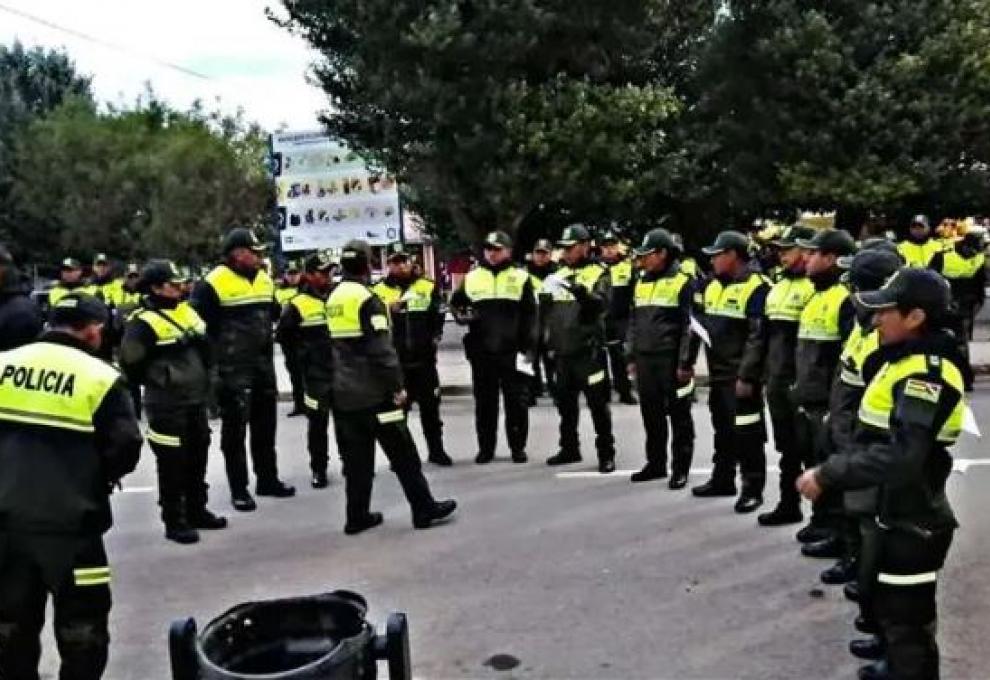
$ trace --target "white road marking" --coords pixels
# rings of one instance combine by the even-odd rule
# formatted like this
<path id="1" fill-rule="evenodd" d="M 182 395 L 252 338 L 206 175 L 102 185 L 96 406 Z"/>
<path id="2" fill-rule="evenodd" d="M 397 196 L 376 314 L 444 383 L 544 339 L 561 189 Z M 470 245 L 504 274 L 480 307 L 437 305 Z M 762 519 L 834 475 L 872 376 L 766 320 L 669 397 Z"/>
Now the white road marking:
<path id="1" fill-rule="evenodd" d="M 628 469 L 618 470 L 610 474 L 602 474 L 595 470 L 588 470 L 556 473 L 556 478 L 564 479 L 600 478 L 605 479 L 612 478 L 625 479 L 630 475 L 640 470 L 636 469 Z M 690 475 L 708 475 L 712 473 L 712 468 L 694 468 L 690 470 Z"/>
<path id="2" fill-rule="evenodd" d="M 154 489 L 156 488 L 148 486 L 149 487 L 126 487 L 121 491 L 124 493 L 150 493 L 156 490 Z"/>
<path id="3" fill-rule="evenodd" d="M 971 466 L 990 466 L 990 459 L 955 459 L 953 465 L 953 471 L 965 474 Z"/>

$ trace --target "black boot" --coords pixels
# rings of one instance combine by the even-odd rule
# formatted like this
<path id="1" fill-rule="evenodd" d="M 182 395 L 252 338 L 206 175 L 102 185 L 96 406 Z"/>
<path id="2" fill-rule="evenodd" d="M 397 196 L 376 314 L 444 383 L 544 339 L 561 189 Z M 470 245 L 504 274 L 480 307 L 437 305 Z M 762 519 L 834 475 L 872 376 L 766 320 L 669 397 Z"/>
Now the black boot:
<path id="1" fill-rule="evenodd" d="M 235 509 L 240 512 L 251 512 L 256 510 L 257 506 L 255 501 L 251 495 L 247 490 L 243 490 L 232 493 L 232 504 Z"/>
<path id="2" fill-rule="evenodd" d="M 874 661 L 882 659 L 884 655 L 883 645 L 878 637 L 874 636 L 869 638 L 854 640 L 849 643 L 849 650 L 852 655 L 861 659 Z"/>
<path id="3" fill-rule="evenodd" d="M 165 538 L 180 544 L 193 544 L 198 542 L 200 538 L 197 530 L 184 523 L 174 523 L 166 525 L 165 534 Z"/>
<path id="4" fill-rule="evenodd" d="M 860 668 L 857 675 L 859 680 L 889 680 L 891 677 L 886 660 L 881 660 Z"/>
<path id="5" fill-rule="evenodd" d="M 688 473 L 674 472 L 668 482 L 668 488 L 671 490 L 679 490 L 684 488 L 688 482 Z"/>
<path id="6" fill-rule="evenodd" d="M 311 483 L 312 488 L 317 489 L 323 489 L 329 487 L 329 479 L 326 471 L 322 471 L 313 473 Z"/>
<path id="7" fill-rule="evenodd" d="M 195 529 L 214 530 L 218 530 L 226 528 L 228 524 L 226 518 L 221 516 L 216 515 L 204 507 L 198 510 L 189 513 L 189 525 Z"/>
<path id="8" fill-rule="evenodd" d="M 452 499 L 435 502 L 433 506 L 429 508 L 424 512 L 417 512 L 413 517 L 413 526 L 417 529 L 426 529 L 450 517 L 455 511 L 457 507 L 456 501 Z"/>
<path id="9" fill-rule="evenodd" d="M 354 535 L 383 524 L 383 515 L 378 512 L 370 512 L 366 516 L 349 519 L 345 525 L 344 530 L 345 534 L 350 535 Z"/>
<path id="10" fill-rule="evenodd" d="M 835 535 L 818 542 L 804 544 L 801 548 L 801 552 L 804 556 L 819 559 L 837 559 L 843 556 L 843 547 L 841 541 Z"/>
<path id="11" fill-rule="evenodd" d="M 661 479 L 667 478 L 668 474 L 661 464 L 652 462 L 648 462 L 641 470 L 631 475 L 630 480 L 634 483 L 646 482 Z"/>
<path id="12" fill-rule="evenodd" d="M 430 452 L 428 456 L 428 462 L 443 467 L 448 467 L 453 465 L 453 461 L 450 457 L 444 450 L 440 449 L 440 450 Z"/>
<path id="13" fill-rule="evenodd" d="M 757 519 L 759 525 L 768 527 L 781 526 L 802 522 L 803 515 L 798 504 L 780 502 L 771 512 L 760 514 Z"/>
<path id="14" fill-rule="evenodd" d="M 846 599 L 853 602 L 858 603 L 861 598 L 861 593 L 858 581 L 854 581 L 844 584 L 843 593 Z"/>
<path id="15" fill-rule="evenodd" d="M 494 452 L 479 452 L 475 459 L 476 464 L 483 465 L 491 463 L 494 459 Z"/>
<path id="16" fill-rule="evenodd" d="M 259 482 L 256 488 L 256 494 L 259 496 L 265 496 L 279 498 L 287 498 L 295 495 L 295 488 L 282 482 L 278 478 L 264 483 Z"/>
<path id="17" fill-rule="evenodd" d="M 582 458 L 580 453 L 575 451 L 567 451 L 561 450 L 555 455 L 547 459 L 547 465 L 552 466 L 556 466 L 570 464 L 580 462 Z"/>
<path id="18" fill-rule="evenodd" d="M 523 464 L 528 462 L 528 457 L 527 453 L 523 450 L 522 450 L 512 452 L 511 457 L 512 462 L 518 464 Z"/>
<path id="19" fill-rule="evenodd" d="M 847 558 L 842 558 L 831 567 L 821 573 L 820 578 L 823 583 L 829 585 L 842 585 L 854 581 L 857 576 L 858 566 L 855 560 Z"/>
<path id="20" fill-rule="evenodd" d="M 614 472 L 616 468 L 614 458 L 610 457 L 602 458 L 599 461 L 598 469 L 601 474 L 610 474 Z"/>
<path id="21" fill-rule="evenodd" d="M 714 477 L 702 485 L 692 488 L 692 494 L 697 497 L 728 497 L 736 495 L 736 490 L 734 482 L 730 481 L 722 481 Z"/>
<path id="22" fill-rule="evenodd" d="M 762 495 L 755 494 L 744 490 L 734 505 L 735 513 L 744 514 L 752 513 L 762 505 L 764 501 Z"/>
<path id="23" fill-rule="evenodd" d="M 797 532 L 796 537 L 797 541 L 805 544 L 818 542 L 834 536 L 834 531 L 830 528 L 817 524 L 814 518 L 807 525 Z"/>

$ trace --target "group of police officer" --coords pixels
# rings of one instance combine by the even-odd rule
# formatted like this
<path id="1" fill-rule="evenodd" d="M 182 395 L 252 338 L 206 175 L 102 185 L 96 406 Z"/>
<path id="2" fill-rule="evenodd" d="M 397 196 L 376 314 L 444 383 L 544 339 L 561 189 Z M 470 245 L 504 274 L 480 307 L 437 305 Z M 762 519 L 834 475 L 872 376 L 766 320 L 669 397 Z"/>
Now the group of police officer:
<path id="1" fill-rule="evenodd" d="M 897 246 L 880 238 L 857 245 L 845 231 L 789 228 L 775 241 L 776 271 L 755 263 L 749 237 L 725 231 L 704 252 L 711 260 L 711 275 L 703 275 L 673 233 L 652 230 L 633 251 L 636 267 L 622 256 L 615 233 L 604 235 L 600 259 L 592 258 L 590 230 L 579 224 L 566 228 L 557 243 L 562 262 L 553 264 L 548 241 L 537 242 L 528 271 L 514 264 L 510 236 L 494 231 L 483 243 L 481 261 L 449 299 L 454 318 L 470 328 L 463 341 L 473 374 L 479 465 L 495 458 L 500 392 L 504 401 L 507 439 L 513 462 L 527 462 L 528 406 L 546 381 L 560 415 L 559 451 L 546 462 L 557 466 L 580 461 L 579 398 L 583 392 L 593 419 L 599 472 L 614 473 L 616 452 L 609 401 L 613 386 L 623 403 L 636 404 L 629 375 L 634 375 L 646 436 L 646 465 L 631 478 L 635 483 L 667 478 L 671 490 L 686 487 L 694 448 L 694 370 L 702 344 L 706 351 L 715 464 L 710 480 L 692 490 L 695 496 L 737 496 L 736 469 L 742 474 L 735 511 L 749 513 L 762 505 L 766 474 L 764 404 L 766 400 L 782 467 L 779 503 L 758 522 L 769 527 L 803 521 L 799 493 L 812 500 L 812 519 L 798 534 L 805 555 L 839 558 L 822 580 L 846 584 L 847 595 L 861 604 L 857 627 L 875 636 L 851 644 L 855 655 L 876 660 L 860 677 L 935 677 L 939 667 L 934 635 L 936 581 L 956 525 L 943 488 L 952 462 L 946 450 L 960 434 L 968 368 L 960 324 L 959 282 L 982 268 L 982 244 L 929 245 L 919 216 L 908 241 Z M 0 671 L 13 678 L 35 677 L 46 595 L 53 594 L 64 678 L 99 678 L 106 663 L 110 571 L 100 537 L 110 526 L 108 493 L 136 465 L 140 443 L 132 385 L 143 385 L 149 443 L 156 456 L 162 517 L 169 540 L 193 544 L 202 529 L 223 529 L 228 522 L 207 509 L 208 406 L 215 388 L 222 421 L 221 444 L 234 508 L 245 513 L 257 509 L 249 488 L 245 437 L 249 429 L 256 494 L 284 498 L 295 492 L 277 476 L 274 341 L 281 342 L 297 378 L 296 409 L 306 412 L 313 488 L 327 487 L 331 412 L 345 480 L 346 534 L 360 533 L 384 521 L 370 506 L 376 442 L 383 448 L 410 504 L 413 526 L 423 529 L 452 515 L 456 502 L 435 500 L 405 420 L 412 403 L 418 404 L 430 462 L 444 467 L 452 463 L 443 445 L 437 349 L 444 322 L 437 284 L 416 272 L 402 250 L 389 254 L 385 279 L 371 286 L 371 249 L 361 240 L 346 244 L 337 264 L 323 253 L 312 254 L 279 292 L 262 264 L 263 246 L 248 229 L 234 229 L 222 243 L 223 261 L 194 287 L 168 260 L 128 267 L 124 281 L 113 281 L 102 256 L 94 263 L 95 283 L 84 282 L 78 261 L 66 260 L 50 301 L 48 329 L 37 339 L 23 328 L 40 325 L 20 315 L 24 343 L 0 354 Z M 122 372 L 98 359 L 117 355 Z M 13 268 L 2 252 L 0 273 Z"/>

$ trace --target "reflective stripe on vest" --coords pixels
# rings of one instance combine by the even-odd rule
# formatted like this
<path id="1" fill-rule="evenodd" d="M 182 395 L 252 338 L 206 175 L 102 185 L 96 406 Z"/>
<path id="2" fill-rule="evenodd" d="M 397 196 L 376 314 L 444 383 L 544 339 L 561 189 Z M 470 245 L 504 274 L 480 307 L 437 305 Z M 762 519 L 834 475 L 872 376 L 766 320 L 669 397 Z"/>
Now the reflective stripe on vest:
<path id="1" fill-rule="evenodd" d="M 327 322 L 332 340 L 361 338 L 364 334 L 361 324 L 360 311 L 362 306 L 373 294 L 366 286 L 354 281 L 343 281 L 335 287 L 326 303 Z M 386 318 L 384 331 L 389 329 Z"/>
<path id="2" fill-rule="evenodd" d="M 435 285 L 434 281 L 424 278 L 418 278 L 411 284 L 403 294 L 401 299 L 405 304 L 405 309 L 410 313 L 420 313 L 427 312 L 430 308 Z"/>
<path id="3" fill-rule="evenodd" d="M 464 285 L 465 293 L 472 302 L 495 299 L 517 301 L 522 299 L 525 283 L 530 276 L 527 272 L 519 268 L 511 267 L 504 270 L 495 275 L 488 269 L 483 267 L 478 267 L 469 272 L 465 278 Z"/>
<path id="4" fill-rule="evenodd" d="M 107 393 L 121 375 L 111 366 L 79 349 L 44 341 L 32 343 L 8 352 L 0 353 L 0 420 L 89 433 L 94 432 L 93 417 Z"/>
<path id="5" fill-rule="evenodd" d="M 201 336 L 205 334 L 207 328 L 201 318 L 188 302 L 182 302 L 174 309 L 149 310 L 143 309 L 137 311 L 135 317 L 149 326 L 156 335 L 156 345 L 161 346 L 176 344 L 184 338 L 191 336 Z"/>
<path id="6" fill-rule="evenodd" d="M 591 291 L 602 276 L 606 274 L 606 269 L 600 265 L 595 263 L 589 263 L 576 270 L 566 266 L 561 268 L 555 275 L 558 278 L 567 280 L 568 279 L 573 283 L 583 285 L 587 290 Z M 553 293 L 553 300 L 556 302 L 564 302 L 575 301 L 576 299 L 570 292 L 561 286 L 555 286 Z"/>
<path id="7" fill-rule="evenodd" d="M 634 307 L 639 308 L 651 307 L 672 308 L 679 308 L 681 291 L 691 280 L 690 276 L 682 272 L 678 272 L 672 276 L 665 276 L 649 282 L 642 279 L 637 281 L 634 291 Z"/>
<path id="8" fill-rule="evenodd" d="M 60 300 L 66 296 L 72 294 L 80 294 L 94 296 L 94 297 L 101 296 L 99 287 L 93 284 L 89 284 L 70 289 L 58 284 L 49 291 L 49 304 L 53 306 Z"/>
<path id="9" fill-rule="evenodd" d="M 861 403 L 858 416 L 860 421 L 878 429 L 889 430 L 891 414 L 894 408 L 894 387 L 902 381 L 912 377 L 923 379 L 935 371 L 943 382 L 953 387 L 960 395 L 964 394 L 964 384 L 960 371 L 953 363 L 935 356 L 917 354 L 906 357 L 896 362 L 885 364 L 867 387 Z M 964 401 L 961 396 L 937 436 L 937 440 L 942 443 L 953 444 L 961 433 L 965 408 Z"/>
<path id="10" fill-rule="evenodd" d="M 627 286 L 631 283 L 633 270 L 631 260 L 625 259 L 609 266 L 608 270 L 611 278 L 612 287 L 618 287 Z"/>
<path id="11" fill-rule="evenodd" d="M 839 324 L 841 307 L 850 294 L 848 287 L 841 283 L 835 285 L 824 291 L 816 292 L 808 302 L 801 314 L 798 334 L 799 340 L 805 340 L 831 342 L 837 342 L 841 340 L 841 333 Z"/>
<path id="12" fill-rule="evenodd" d="M 323 300 L 308 293 L 300 293 L 292 298 L 289 303 L 297 309 L 301 319 L 300 326 L 305 328 L 322 326 L 327 323 L 326 308 L 326 302 Z"/>
<path id="13" fill-rule="evenodd" d="M 869 356 L 879 349 L 880 345 L 879 331 L 875 329 L 864 329 L 858 326 L 850 335 L 846 342 L 840 357 L 840 380 L 849 386 L 862 388 L 866 386 L 862 373 L 863 367 Z"/>
<path id="14" fill-rule="evenodd" d="M 225 265 L 219 265 L 205 279 L 214 289 L 222 307 L 234 307 L 257 304 L 271 304 L 275 298 L 275 286 L 269 275 L 263 271 L 259 271 L 252 281 L 238 274 Z"/>
<path id="15" fill-rule="evenodd" d="M 705 289 L 703 298 L 705 313 L 712 316 L 718 316 L 744 320 L 750 296 L 766 281 L 759 275 L 752 272 L 744 281 L 735 282 L 725 286 L 718 279 L 713 279 Z"/>
<path id="16" fill-rule="evenodd" d="M 276 300 L 280 305 L 284 305 L 290 301 L 299 292 L 297 287 L 280 287 L 282 288 L 277 288 L 275 294 Z"/>
<path id="17" fill-rule="evenodd" d="M 765 313 L 768 319 L 778 321 L 790 321 L 795 323 L 799 321 L 803 310 L 815 292 L 813 283 L 806 277 L 784 278 L 772 286 L 767 296 Z"/>
<path id="18" fill-rule="evenodd" d="M 934 239 L 930 239 L 923 244 L 917 244 L 907 240 L 900 242 L 897 246 L 898 251 L 906 261 L 906 266 L 911 267 L 927 267 L 934 256 L 943 250 L 944 246 L 938 241 Z"/>
<path id="19" fill-rule="evenodd" d="M 944 252 L 944 260 L 941 274 L 949 279 L 964 279 L 973 278 L 985 265 L 985 254 L 981 252 L 969 258 L 964 258 L 954 249 Z"/>

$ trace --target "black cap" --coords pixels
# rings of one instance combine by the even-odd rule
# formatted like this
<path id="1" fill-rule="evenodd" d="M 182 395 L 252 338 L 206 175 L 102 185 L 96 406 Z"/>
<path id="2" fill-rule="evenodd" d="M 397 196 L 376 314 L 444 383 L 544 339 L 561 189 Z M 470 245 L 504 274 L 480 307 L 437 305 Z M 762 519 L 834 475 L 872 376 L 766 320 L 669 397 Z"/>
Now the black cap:
<path id="1" fill-rule="evenodd" d="M 510 236 L 504 231 L 493 231 L 487 235 L 483 243 L 483 247 L 486 249 L 493 249 L 512 248 L 512 241 Z"/>
<path id="2" fill-rule="evenodd" d="M 899 254 L 885 249 L 868 249 L 860 252 L 855 255 L 840 259 L 840 265 L 849 270 L 842 277 L 844 282 L 851 283 L 858 291 L 869 291 L 879 289 L 902 265 L 903 261 Z M 844 264 L 848 259 L 848 265 Z"/>
<path id="3" fill-rule="evenodd" d="M 850 234 L 844 230 L 836 229 L 825 229 L 817 231 L 812 239 L 798 239 L 797 245 L 802 248 L 843 256 L 854 254 L 856 250 L 856 243 Z"/>
<path id="4" fill-rule="evenodd" d="M 94 259 L 94 265 L 99 264 L 108 264 L 110 260 L 109 260 L 108 256 L 104 253 L 98 253 Z"/>
<path id="5" fill-rule="evenodd" d="M 548 239 L 540 239 L 536 241 L 533 250 L 535 252 L 545 252 L 549 253 L 552 252 L 553 247 L 551 243 Z"/>
<path id="6" fill-rule="evenodd" d="M 929 219 L 926 215 L 922 214 L 918 214 L 912 218 L 910 225 L 912 226 L 916 224 L 924 226 L 926 228 L 930 228 L 930 223 Z"/>
<path id="7" fill-rule="evenodd" d="M 856 293 L 855 300 L 861 307 L 870 310 L 879 310 L 897 307 L 908 309 L 920 308 L 932 319 L 941 319 L 948 313 L 952 301 L 951 290 L 946 280 L 939 274 L 931 270 L 920 268 L 905 268 L 897 271 L 881 289 L 873 291 Z"/>
<path id="8" fill-rule="evenodd" d="M 329 254 L 324 251 L 320 251 L 308 256 L 305 261 L 305 273 L 327 272 L 333 269 L 334 263 Z"/>
<path id="9" fill-rule="evenodd" d="M 620 236 L 613 230 L 609 229 L 610 230 L 606 230 L 598 241 L 599 243 L 604 245 L 609 244 L 618 244 L 621 240 Z"/>
<path id="10" fill-rule="evenodd" d="M 650 231 L 645 235 L 641 244 L 634 249 L 635 254 L 642 256 L 662 249 L 666 249 L 672 252 L 680 250 L 670 232 L 665 229 L 659 228 Z"/>
<path id="11" fill-rule="evenodd" d="M 126 266 L 125 275 L 128 276 L 141 276 L 141 267 L 136 263 L 132 262 Z"/>
<path id="12" fill-rule="evenodd" d="M 297 260 L 289 260 L 286 262 L 285 273 L 299 273 L 301 270 L 299 264 Z"/>
<path id="13" fill-rule="evenodd" d="M 589 230 L 583 225 L 577 224 L 566 227 L 557 243 L 558 246 L 567 247 L 580 243 L 591 241 L 591 236 Z"/>
<path id="14" fill-rule="evenodd" d="M 78 293 L 71 293 L 61 298 L 53 305 L 51 313 L 52 325 L 57 326 L 73 326 L 94 323 L 105 324 L 109 318 L 109 312 L 105 304 L 94 296 Z"/>
<path id="15" fill-rule="evenodd" d="M 256 252 L 263 252 L 265 248 L 264 244 L 259 241 L 251 229 L 238 227 L 230 230 L 225 237 L 222 244 L 222 249 L 224 256 L 238 248 L 248 248 Z"/>
<path id="16" fill-rule="evenodd" d="M 371 247 L 366 241 L 358 239 L 352 239 L 345 244 L 342 250 L 341 257 L 342 260 L 356 260 L 360 259 L 371 260 Z"/>
<path id="17" fill-rule="evenodd" d="M 405 261 L 409 260 L 409 254 L 404 249 L 402 243 L 396 243 L 391 246 L 386 260 L 387 262 L 400 261 Z"/>
<path id="18" fill-rule="evenodd" d="M 783 248 L 792 248 L 797 246 L 799 240 L 807 240 L 813 238 L 815 234 L 815 230 L 809 227 L 798 225 L 793 225 L 785 228 L 778 238 L 774 239 L 771 243 L 776 246 Z"/>
<path id="19" fill-rule="evenodd" d="M 734 250 L 743 255 L 748 255 L 750 242 L 747 236 L 737 231 L 730 230 L 719 233 L 714 243 L 710 246 L 702 248 L 702 252 L 708 256 L 712 256 L 730 250 Z"/>
<path id="20" fill-rule="evenodd" d="M 67 257 L 62 260 L 60 268 L 63 270 L 70 270 L 81 269 L 82 266 L 80 261 L 71 257 Z"/>
<path id="21" fill-rule="evenodd" d="M 172 261 L 160 259 L 148 261 L 141 273 L 140 288 L 147 292 L 150 290 L 152 286 L 162 285 L 166 283 L 174 283 L 179 284 L 183 283 L 187 280 L 176 267 Z"/>
<path id="22" fill-rule="evenodd" d="M 904 261 L 897 248 L 896 244 L 886 238 L 880 237 L 871 237 L 863 241 L 859 247 L 859 252 L 870 251 L 881 251 L 891 253 L 895 255 L 899 262 L 903 265 Z M 843 269 L 850 269 L 854 260 L 855 255 L 847 255 L 839 258 L 837 262 L 838 266 Z"/>

